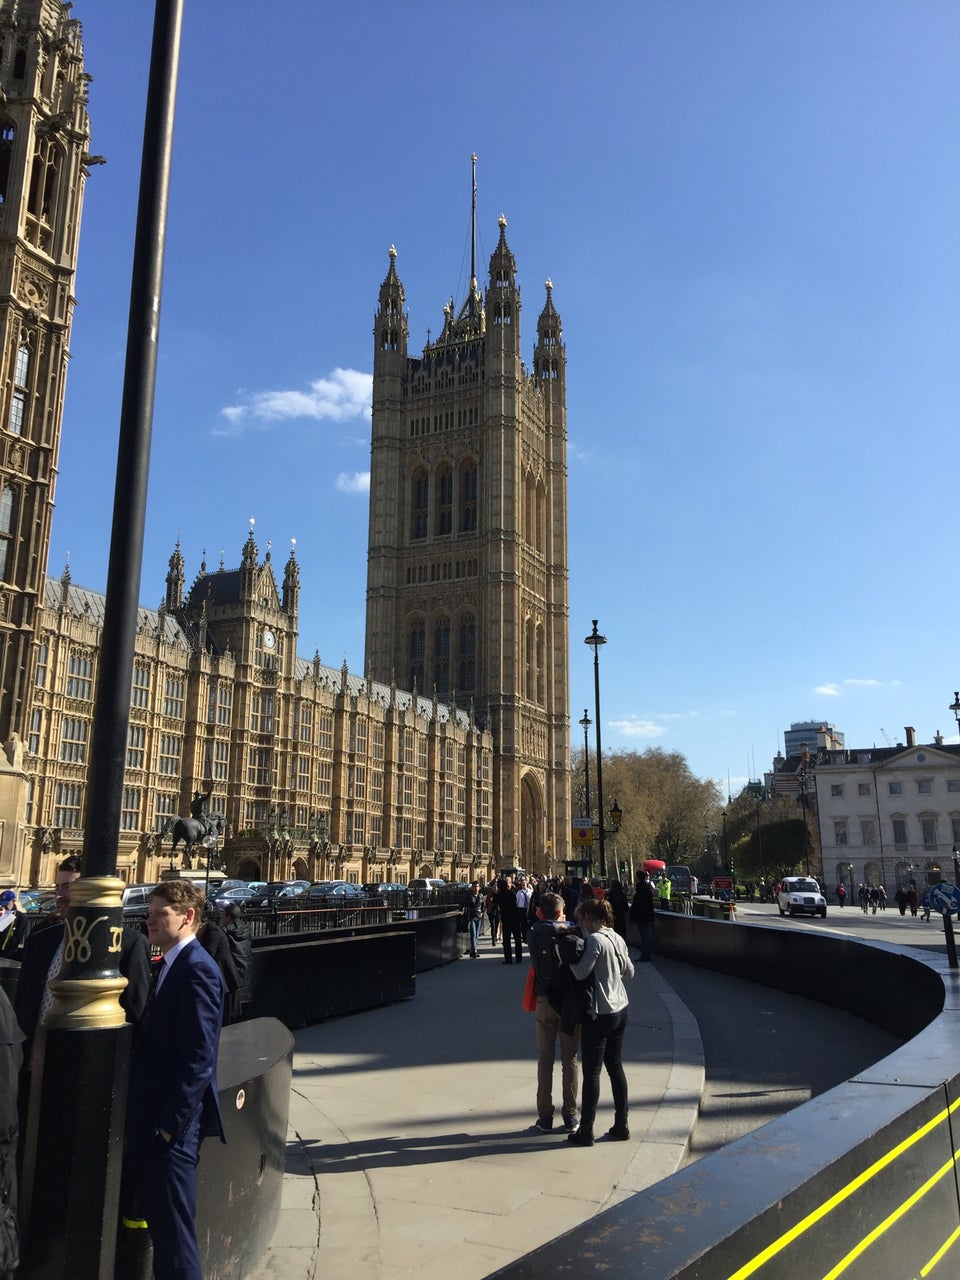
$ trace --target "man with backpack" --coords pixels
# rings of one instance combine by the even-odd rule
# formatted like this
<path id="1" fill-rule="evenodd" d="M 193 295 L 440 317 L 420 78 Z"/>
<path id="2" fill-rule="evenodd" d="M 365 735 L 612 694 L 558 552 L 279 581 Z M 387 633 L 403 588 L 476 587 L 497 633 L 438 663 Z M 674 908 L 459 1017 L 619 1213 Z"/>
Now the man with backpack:
<path id="1" fill-rule="evenodd" d="M 537 1066 L 537 1130 L 546 1133 L 553 1131 L 554 1113 L 552 1086 L 557 1041 L 560 1045 L 563 1127 L 569 1133 L 577 1132 L 578 1124 L 578 1103 L 580 1072 L 577 1057 L 580 1041 L 580 1022 L 570 1022 L 569 1013 L 571 998 L 575 999 L 577 984 L 566 961 L 570 943 L 576 941 L 582 950 L 583 941 L 564 920 L 563 899 L 555 893 L 545 893 L 539 906 L 542 919 L 533 924 L 528 935 L 528 944 L 534 969 L 536 1002 L 535 1019 L 538 1057 Z"/>

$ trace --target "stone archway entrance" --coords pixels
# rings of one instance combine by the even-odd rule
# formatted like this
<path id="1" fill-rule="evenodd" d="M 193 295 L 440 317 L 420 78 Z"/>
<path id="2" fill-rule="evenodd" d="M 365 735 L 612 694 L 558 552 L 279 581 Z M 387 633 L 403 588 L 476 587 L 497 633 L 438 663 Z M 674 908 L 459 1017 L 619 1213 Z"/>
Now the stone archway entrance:
<path id="1" fill-rule="evenodd" d="M 236 869 L 235 875 L 238 879 L 254 881 L 260 878 L 261 870 L 259 862 L 251 857 L 245 857 L 240 860 Z"/>
<path id="2" fill-rule="evenodd" d="M 536 872 L 542 869 L 545 845 L 544 814 L 543 794 L 540 780 L 535 774 L 526 773 L 521 780 L 520 847 L 517 863 L 529 872 Z"/>

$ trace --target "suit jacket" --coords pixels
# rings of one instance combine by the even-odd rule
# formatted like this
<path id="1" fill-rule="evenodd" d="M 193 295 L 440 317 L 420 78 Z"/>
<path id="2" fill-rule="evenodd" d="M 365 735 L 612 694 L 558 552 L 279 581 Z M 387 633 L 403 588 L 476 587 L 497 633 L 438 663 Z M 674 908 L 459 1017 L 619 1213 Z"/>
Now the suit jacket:
<path id="1" fill-rule="evenodd" d="M 169 1133 L 176 1144 L 199 1115 L 201 1137 L 215 1134 L 225 1141 L 216 1085 L 216 1072 L 225 988 L 218 967 L 196 939 L 174 959 L 146 1011 L 131 1061 L 127 1113 L 127 1143 L 132 1156 L 150 1144 L 159 1130 Z"/>
<path id="2" fill-rule="evenodd" d="M 63 923 L 33 930 L 27 938 L 23 949 L 14 1007 L 18 1022 L 28 1042 L 32 1040 L 38 1021 L 49 968 L 64 933 Z M 142 934 L 130 928 L 124 928 L 119 966 L 120 973 L 127 978 L 128 985 L 119 998 L 128 1022 L 137 1025 L 146 1007 L 151 981 L 150 948 Z M 29 1044 L 24 1052 L 24 1063 L 29 1064 Z"/>

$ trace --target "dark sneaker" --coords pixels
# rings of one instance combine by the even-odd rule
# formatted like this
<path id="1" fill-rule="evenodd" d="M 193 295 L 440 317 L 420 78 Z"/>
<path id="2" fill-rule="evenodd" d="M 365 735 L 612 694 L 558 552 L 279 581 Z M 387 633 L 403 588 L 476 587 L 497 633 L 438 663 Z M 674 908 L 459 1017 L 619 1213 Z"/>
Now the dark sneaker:
<path id="1" fill-rule="evenodd" d="M 564 1128 L 569 1132 L 576 1132 L 579 1127 L 579 1118 L 575 1115 L 564 1115 L 563 1120 Z"/>
<path id="2" fill-rule="evenodd" d="M 540 1118 L 535 1122 L 534 1128 L 542 1133 L 550 1133 L 553 1129 L 553 1116 Z"/>
<path id="3" fill-rule="evenodd" d="M 608 1139 L 623 1141 L 629 1140 L 630 1136 L 630 1132 L 628 1126 L 624 1124 L 615 1124 L 607 1133 Z"/>
<path id="4" fill-rule="evenodd" d="M 571 1132 L 567 1136 L 568 1143 L 578 1146 L 582 1146 L 586 1147 L 594 1145 L 594 1140 L 593 1135 L 585 1132 L 582 1128 L 578 1128 L 575 1132 Z"/>

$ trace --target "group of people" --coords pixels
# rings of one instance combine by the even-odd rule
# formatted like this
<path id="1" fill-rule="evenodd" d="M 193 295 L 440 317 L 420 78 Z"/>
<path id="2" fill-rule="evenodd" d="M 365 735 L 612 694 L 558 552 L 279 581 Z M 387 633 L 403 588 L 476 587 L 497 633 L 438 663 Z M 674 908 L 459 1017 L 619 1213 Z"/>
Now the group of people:
<path id="1" fill-rule="evenodd" d="M 525 947 L 532 965 L 537 1054 L 536 1131 L 552 1134 L 557 1114 L 553 1099 L 553 1077 L 558 1049 L 561 1068 L 561 1123 L 570 1144 L 577 1146 L 593 1146 L 602 1070 L 607 1070 L 613 1094 L 614 1121 L 606 1136 L 613 1141 L 629 1139 L 629 1104 L 622 1054 L 629 1004 L 625 983 L 636 972 L 626 944 L 627 920 L 636 925 L 641 941 L 639 961 L 651 960 L 655 911 L 659 894 L 648 873 L 641 873 L 631 900 L 618 879 L 605 885 L 570 875 L 554 879 L 507 872 L 485 886 L 475 881 L 464 895 L 462 906 L 464 928 L 469 932 L 469 955 L 477 958 L 483 923 L 489 921 L 491 946 L 502 945 L 504 964 L 523 963 Z"/>
<path id="2" fill-rule="evenodd" d="M 123 928 L 118 970 L 128 982 L 119 1000 L 133 1033 L 127 1102 L 122 1200 L 123 1216 L 148 1224 L 153 1248 L 153 1275 L 159 1280 L 202 1280 L 195 1225 L 196 1173 L 201 1140 L 208 1135 L 225 1140 L 215 1081 L 221 1025 L 242 1018 L 250 993 L 252 942 L 237 907 L 232 904 L 216 919 L 207 919 L 205 892 L 187 879 L 160 882 L 151 893 L 144 929 Z M 0 895 L 0 907 L 10 920 L 0 924 L 0 942 L 19 933 L 20 943 L 3 948 L 4 957 L 20 961 L 14 1006 L 0 987 L 0 1049 L 5 1057 L 0 1071 L 19 1079 L 16 1087 L 0 1101 L 0 1199 L 16 1207 L 17 1134 L 23 1132 L 33 1075 L 34 1048 L 55 1000 L 49 984 L 59 976 L 64 963 L 65 923 L 74 882 L 81 877 L 80 859 L 72 856 L 60 863 L 55 877 L 56 915 L 26 933 L 12 890 Z"/>

